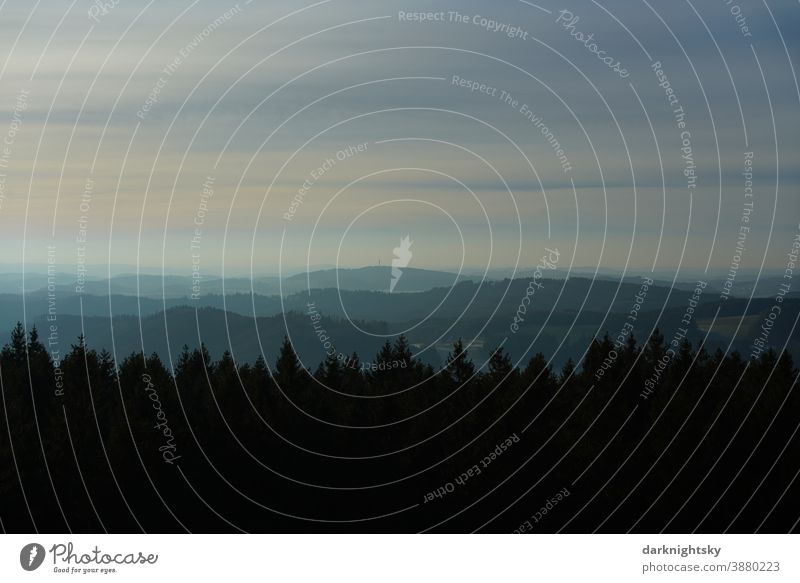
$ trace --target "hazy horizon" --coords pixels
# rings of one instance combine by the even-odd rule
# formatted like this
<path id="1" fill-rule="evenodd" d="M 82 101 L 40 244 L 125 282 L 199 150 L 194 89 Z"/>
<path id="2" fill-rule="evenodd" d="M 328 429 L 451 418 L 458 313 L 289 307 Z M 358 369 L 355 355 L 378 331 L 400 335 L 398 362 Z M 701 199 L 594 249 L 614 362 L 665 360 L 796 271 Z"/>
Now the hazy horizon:
<path id="1" fill-rule="evenodd" d="M 233 278 L 242 279 L 268 277 L 290 277 L 313 272 L 338 270 L 347 271 L 362 270 L 372 268 L 383 268 L 390 270 L 392 266 L 375 264 L 346 266 L 326 265 L 313 265 L 308 268 L 296 266 L 285 268 L 281 274 L 276 271 L 242 271 L 237 270 L 213 273 L 203 273 L 202 278 Z M 706 270 L 701 268 L 685 268 L 678 273 L 665 269 L 652 271 L 651 266 L 629 266 L 624 273 L 624 277 L 636 277 L 644 275 L 683 282 L 691 281 L 700 276 L 710 279 L 723 278 L 727 275 L 727 270 L 720 268 Z M 111 265 L 111 277 L 136 276 L 192 277 L 192 269 L 181 271 L 164 269 L 160 267 L 144 266 L 121 265 Z M 568 269 L 560 267 L 548 272 L 545 276 L 570 274 L 583 277 L 594 275 L 598 277 L 611 277 L 622 276 L 623 272 L 617 269 L 588 266 L 576 266 Z M 405 269 L 414 269 L 422 271 L 441 272 L 481 277 L 486 269 L 480 266 L 465 266 L 460 269 L 453 266 L 440 266 L 422 267 L 410 266 Z M 0 275 L 33 275 L 44 276 L 48 275 L 47 265 L 32 265 L 23 270 L 21 265 L 17 266 L 0 264 Z M 782 275 L 785 269 L 761 268 L 743 268 L 738 270 L 738 276 L 742 278 L 765 277 L 776 277 Z M 501 266 L 493 267 L 485 272 L 487 277 L 504 272 L 522 274 L 527 274 L 536 269 L 535 265 L 515 267 L 511 266 Z M 92 274 L 85 278 L 89 281 L 102 281 L 108 279 L 108 265 L 87 265 Z M 68 285 L 74 283 L 75 273 L 63 270 L 57 266 L 55 273 L 58 285 Z"/>

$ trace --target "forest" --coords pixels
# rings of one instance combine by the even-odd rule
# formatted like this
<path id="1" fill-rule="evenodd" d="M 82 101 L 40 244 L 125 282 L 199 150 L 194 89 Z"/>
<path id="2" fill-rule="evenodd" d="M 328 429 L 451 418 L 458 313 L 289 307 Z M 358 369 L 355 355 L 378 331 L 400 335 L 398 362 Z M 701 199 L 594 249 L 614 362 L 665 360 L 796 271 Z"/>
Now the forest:
<path id="1" fill-rule="evenodd" d="M 38 331 L 17 324 L 0 355 L 0 525 L 5 532 L 576 532 L 796 532 L 800 513 L 797 371 L 789 353 L 766 350 L 757 359 L 692 345 L 685 338 L 667 359 L 668 343 L 657 329 L 641 344 L 631 335 L 620 351 L 607 336 L 592 341 L 577 365 L 571 360 L 555 371 L 541 352 L 518 368 L 501 347 L 481 366 L 471 359 L 469 346 L 456 339 L 445 364 L 439 368 L 417 361 L 405 336 L 388 343 L 363 365 L 360 355 L 330 356 L 313 369 L 303 366 L 286 337 L 276 362 L 239 362 L 227 351 L 215 360 L 205 347 L 183 350 L 172 364 L 157 354 L 131 353 L 119 361 L 80 338 L 55 363 Z"/>

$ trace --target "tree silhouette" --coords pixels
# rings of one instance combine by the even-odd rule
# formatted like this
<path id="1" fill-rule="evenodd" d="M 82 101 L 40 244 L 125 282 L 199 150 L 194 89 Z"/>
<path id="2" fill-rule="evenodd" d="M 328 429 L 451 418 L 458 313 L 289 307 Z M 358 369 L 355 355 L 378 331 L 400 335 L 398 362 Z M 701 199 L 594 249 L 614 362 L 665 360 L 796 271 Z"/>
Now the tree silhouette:
<path id="1" fill-rule="evenodd" d="M 662 333 L 654 331 L 641 352 L 632 335 L 616 346 L 607 335 L 592 342 L 580 364 L 569 360 L 556 375 L 544 354 L 536 353 L 520 371 L 502 349 L 493 350 L 483 372 L 477 372 L 461 339 L 456 340 L 439 375 L 413 357 L 409 341 L 403 336 L 384 344 L 365 373 L 357 356 L 326 355 L 312 380 L 286 337 L 271 372 L 263 356 L 242 365 L 227 351 L 214 361 L 205 346 L 181 351 L 171 372 L 157 354 L 132 353 L 117 364 L 109 352 L 97 352 L 81 337 L 55 363 L 36 330 L 17 325 L 0 353 L 0 513 L 5 531 L 139 532 L 228 531 L 233 523 L 253 532 L 326 530 L 325 524 L 296 521 L 294 515 L 349 519 L 355 516 L 387 516 L 400 505 L 416 508 L 421 496 L 451 482 L 515 435 L 518 441 L 449 495 L 386 520 L 386 530 L 416 531 L 455 515 L 452 530 L 466 530 L 485 523 L 493 530 L 512 531 L 523 521 L 519 514 L 472 503 L 495 485 L 514 493 L 528 491 L 533 509 L 569 484 L 571 494 L 562 508 L 534 526 L 544 532 L 640 531 L 783 532 L 793 528 L 799 514 L 797 474 L 800 446 L 796 440 L 800 394 L 796 389 L 798 373 L 789 352 L 763 351 L 757 359 L 746 360 L 737 352 L 710 354 L 681 339 L 648 399 L 641 398 L 643 384 L 667 352 Z M 377 527 L 360 522 L 345 522 L 335 528 L 359 531 Z M 178 462 L 164 462 L 164 450 L 174 446 Z M 616 355 L 599 382 L 595 372 Z M 266 512 L 251 500 L 284 513 Z M 368 483 L 385 486 L 351 489 Z"/>

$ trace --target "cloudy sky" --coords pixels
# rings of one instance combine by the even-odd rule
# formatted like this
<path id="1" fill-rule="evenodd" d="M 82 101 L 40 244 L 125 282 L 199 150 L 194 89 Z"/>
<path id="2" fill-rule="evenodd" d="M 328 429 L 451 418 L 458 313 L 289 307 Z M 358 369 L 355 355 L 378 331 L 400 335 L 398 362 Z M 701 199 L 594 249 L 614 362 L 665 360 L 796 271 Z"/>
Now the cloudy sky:
<path id="1" fill-rule="evenodd" d="M 295 271 L 305 266 L 389 264 L 402 236 L 413 239 L 413 267 L 478 269 L 535 265 L 547 248 L 559 249 L 563 267 L 723 274 L 741 251 L 741 269 L 783 269 L 800 220 L 800 94 L 794 65 L 800 56 L 800 4 L 793 0 L 757 2 L 625 0 L 554 2 L 492 1 L 395 2 L 177 1 L 10 0 L 0 3 L 0 95 L 5 111 L 0 123 L 0 224 L 5 270 L 24 262 L 31 270 L 47 261 L 48 245 L 60 271 L 71 273 L 85 260 L 90 276 L 103 276 L 108 265 L 190 274 L 194 266 L 209 275 Z"/>

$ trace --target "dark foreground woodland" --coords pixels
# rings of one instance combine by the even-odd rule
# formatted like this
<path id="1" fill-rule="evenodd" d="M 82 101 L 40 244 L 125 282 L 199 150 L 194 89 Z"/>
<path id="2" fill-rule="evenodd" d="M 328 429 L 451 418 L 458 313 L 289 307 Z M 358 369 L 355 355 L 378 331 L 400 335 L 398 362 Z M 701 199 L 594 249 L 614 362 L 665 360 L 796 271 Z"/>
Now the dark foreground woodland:
<path id="1" fill-rule="evenodd" d="M 404 338 L 384 347 L 365 368 L 355 355 L 344 361 L 332 356 L 311 372 L 301 365 L 287 340 L 276 363 L 236 363 L 228 352 L 215 361 L 204 348 L 175 355 L 174 376 L 163 355 L 131 354 L 119 363 L 80 340 L 55 364 L 37 332 L 17 326 L 0 356 L 0 521 L 5 532 L 414 532 L 419 531 L 484 532 L 785 532 L 797 530 L 800 504 L 797 372 L 789 355 L 768 351 L 750 362 L 738 354 L 709 353 L 685 341 L 672 352 L 657 330 L 641 348 L 632 338 L 617 352 L 608 337 L 594 341 L 577 369 L 571 362 L 554 372 L 540 353 L 518 369 L 500 349 L 480 372 L 458 341 L 441 371 L 415 361 Z"/>

